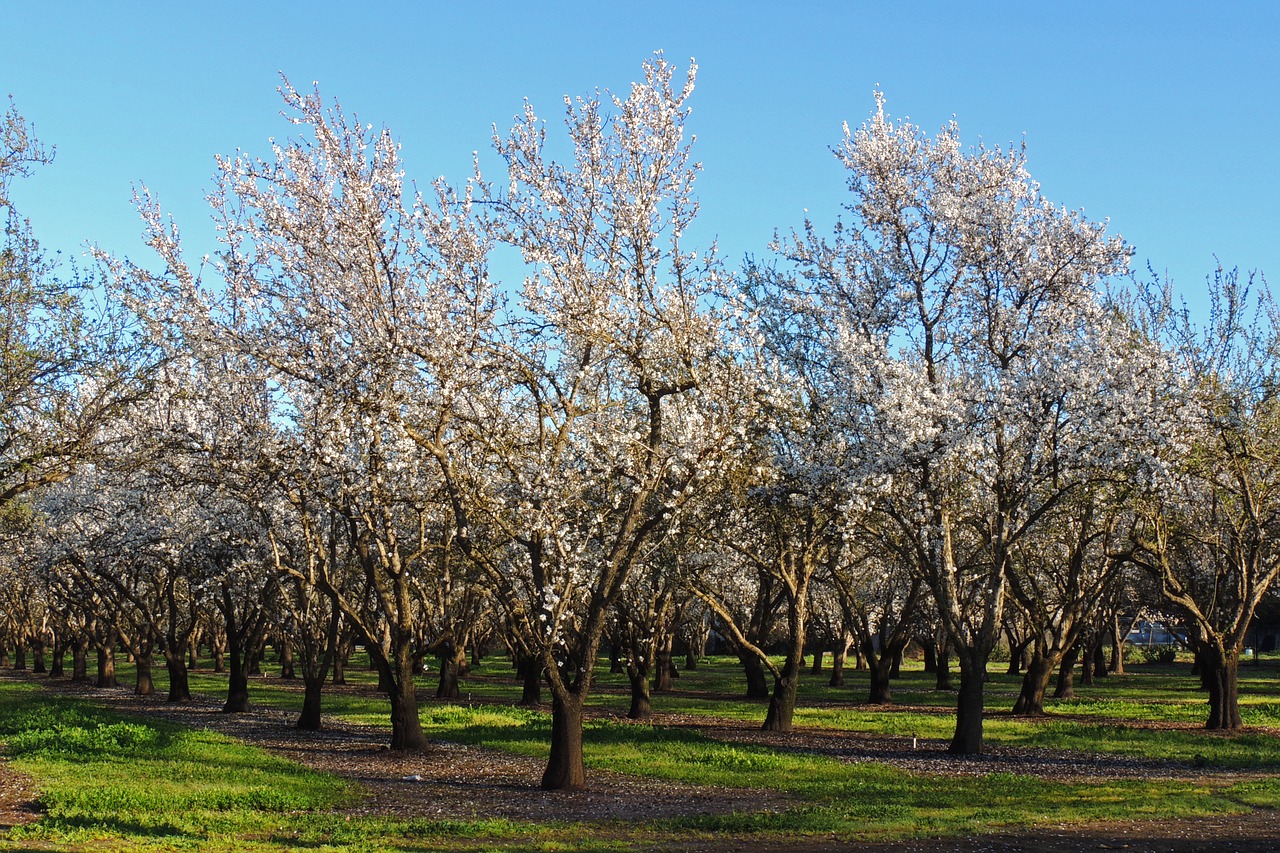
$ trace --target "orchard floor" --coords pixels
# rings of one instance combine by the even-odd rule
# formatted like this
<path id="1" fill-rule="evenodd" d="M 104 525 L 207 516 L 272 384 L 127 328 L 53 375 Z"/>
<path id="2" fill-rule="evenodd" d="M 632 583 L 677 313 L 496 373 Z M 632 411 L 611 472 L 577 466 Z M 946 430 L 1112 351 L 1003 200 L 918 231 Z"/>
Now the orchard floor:
<path id="1" fill-rule="evenodd" d="M 171 705 L 159 697 L 136 697 L 126 688 L 100 689 L 6 671 L 0 677 L 29 678 L 133 714 L 153 715 L 186 725 L 215 730 L 315 768 L 355 781 L 367 794 L 347 808 L 347 814 L 395 817 L 504 817 L 520 821 L 583 821 L 598 823 L 602 839 L 614 832 L 625 838 L 654 820 L 684 816 L 784 810 L 797 803 L 775 792 L 689 785 L 598 771 L 589 772 L 587 792 L 546 792 L 537 787 L 543 765 L 538 760 L 465 745 L 434 741 L 424 753 L 396 753 L 385 748 L 387 729 L 327 719 L 324 732 L 300 732 L 292 726 L 295 714 L 266 708 L 235 715 L 221 714 L 219 704 L 204 697 L 185 705 Z M 697 853 L 858 850 L 873 853 L 925 852 L 1060 853 L 1083 850 L 1268 852 L 1280 850 L 1280 814 L 1258 811 L 1241 815 L 1161 822 L 1114 822 L 1084 827 L 1048 827 L 1022 833 L 882 843 L 826 843 L 808 837 L 799 845 L 758 839 L 702 838 L 662 848 Z M 655 714 L 654 724 L 695 728 L 708 737 L 823 753 L 848 761 L 873 760 L 918 772 L 944 775 L 1013 772 L 1053 779 L 1126 778 L 1214 778 L 1227 781 L 1263 774 L 1196 768 L 1189 764 L 1090 756 L 1062 751 L 996 748 L 976 759 L 950 756 L 940 742 L 919 742 L 915 750 L 902 738 L 847 735 L 801 729 L 787 735 L 768 734 L 745 722 Z M 0 829 L 39 818 L 33 784 L 0 761 Z"/>

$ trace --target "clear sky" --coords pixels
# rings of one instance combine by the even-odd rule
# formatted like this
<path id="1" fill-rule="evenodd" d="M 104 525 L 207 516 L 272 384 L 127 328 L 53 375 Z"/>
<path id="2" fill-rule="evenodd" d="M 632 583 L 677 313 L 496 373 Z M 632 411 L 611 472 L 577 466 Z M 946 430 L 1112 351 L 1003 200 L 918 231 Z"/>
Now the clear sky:
<path id="1" fill-rule="evenodd" d="M 207 204 L 216 153 L 268 154 L 268 137 L 289 135 L 275 90 L 282 70 L 300 88 L 314 82 L 365 121 L 389 126 L 403 145 L 408 177 L 423 185 L 440 174 L 459 184 L 469 176 L 472 150 L 486 151 L 494 122 L 505 131 L 527 96 L 549 121 L 560 121 L 562 96 L 587 94 L 599 87 L 624 91 L 657 48 L 682 67 L 693 56 L 701 68 L 690 121 L 705 170 L 699 182 L 704 235 L 718 235 L 723 255 L 735 265 L 746 252 L 763 256 L 775 228 L 790 229 L 808 208 L 818 221 L 833 220 L 844 198 L 844 176 L 830 151 L 845 120 L 855 127 L 870 115 L 876 85 L 886 92 L 889 112 L 934 130 L 954 115 L 966 142 L 1005 146 L 1027 141 L 1030 170 L 1051 200 L 1110 223 L 1136 250 L 1135 265 L 1167 273 L 1194 304 L 1217 254 L 1225 265 L 1264 270 L 1280 283 L 1280 2 L 938 2 L 615 2 L 240 2 L 77 2 L 0 0 L 0 92 L 11 94 L 44 141 L 57 146 L 57 161 L 17 187 L 17 200 L 47 247 L 79 255 L 86 240 L 146 263 L 130 187 L 145 181 L 177 220 L 194 255 L 215 248 Z"/>

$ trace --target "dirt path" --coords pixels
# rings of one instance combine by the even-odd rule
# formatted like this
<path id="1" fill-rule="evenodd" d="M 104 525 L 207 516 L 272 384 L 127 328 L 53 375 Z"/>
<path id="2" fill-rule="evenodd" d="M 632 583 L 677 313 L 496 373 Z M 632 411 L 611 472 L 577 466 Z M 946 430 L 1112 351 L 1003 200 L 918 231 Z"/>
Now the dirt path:
<path id="1" fill-rule="evenodd" d="M 50 688 L 90 698 L 124 712 L 156 716 L 182 724 L 215 730 L 358 783 L 368 795 L 349 807 L 349 814 L 400 817 L 504 817 L 520 821 L 585 821 L 607 823 L 622 831 L 664 818 L 741 812 L 783 811 L 797 802 L 776 792 L 687 785 L 592 770 L 589 792 L 543 792 L 537 785 L 543 767 L 540 761 L 470 746 L 437 742 L 424 754 L 393 753 L 385 748 L 387 730 L 327 719 L 325 732 L 300 732 L 292 727 L 294 713 L 263 709 L 241 715 L 222 715 L 219 703 L 204 699 L 183 707 L 166 704 L 161 697 L 138 698 L 125 689 L 100 690 L 62 682 L 46 682 Z M 1112 823 L 1086 828 L 1047 828 L 1031 834 L 999 834 L 960 839 L 926 839 L 884 844 L 846 844 L 807 839 L 799 845 L 728 839 L 694 840 L 668 848 L 700 853 L 860 850 L 881 853 L 961 851 L 965 853 L 1061 853 L 1080 850 L 1170 851 L 1175 852 L 1230 850 L 1253 853 L 1280 851 L 1280 821 L 1270 812 L 1181 821 Z M 1266 774 L 1203 770 L 1190 765 L 1040 750 L 996 748 L 976 761 L 948 755 L 941 744 L 894 738 L 810 730 L 782 736 L 765 733 L 748 723 L 659 714 L 654 723 L 692 728 L 717 739 L 816 752 L 849 761 L 873 760 L 929 774 L 1012 772 L 1054 779 L 1211 777 L 1224 782 Z M 0 761 L 0 827 L 35 818 L 32 786 Z M 0 677 L 31 679 L 28 675 L 3 672 Z"/>

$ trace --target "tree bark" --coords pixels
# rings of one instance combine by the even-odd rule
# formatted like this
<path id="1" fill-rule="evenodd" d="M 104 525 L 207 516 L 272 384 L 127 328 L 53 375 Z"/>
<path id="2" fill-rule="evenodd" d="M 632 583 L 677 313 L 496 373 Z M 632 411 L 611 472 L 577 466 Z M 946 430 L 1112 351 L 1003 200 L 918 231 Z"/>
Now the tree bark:
<path id="1" fill-rule="evenodd" d="M 986 673 L 984 660 L 979 660 L 976 650 L 960 649 L 959 654 L 961 665 L 961 681 L 957 701 L 957 715 L 955 732 L 948 751 L 960 755 L 977 755 L 983 752 L 984 685 Z"/>
<path id="2" fill-rule="evenodd" d="M 754 653 L 744 649 L 740 649 L 737 654 L 744 669 L 747 684 L 746 699 L 764 699 L 770 697 L 770 692 L 763 664 Z"/>
<path id="3" fill-rule="evenodd" d="M 585 767 L 583 752 L 583 711 L 581 698 L 572 693 L 562 696 L 558 691 L 553 695 L 552 710 L 552 728 L 549 760 L 541 781 L 541 788 L 548 790 L 582 790 L 586 788 Z"/>
<path id="4" fill-rule="evenodd" d="M 240 643 L 235 640 L 229 640 L 227 654 L 227 659 L 230 665 L 227 698 L 222 709 L 223 713 L 247 713 L 252 709 L 249 699 L 248 676 L 243 653 Z"/>
<path id="5" fill-rule="evenodd" d="M 1109 669 L 1112 674 L 1124 674 L 1124 651 L 1126 640 L 1122 633 L 1118 614 L 1113 616 L 1111 623 L 1112 653 Z"/>
<path id="6" fill-rule="evenodd" d="M 847 638 L 843 638 L 834 644 L 832 655 L 831 675 L 827 684 L 832 687 L 841 687 L 845 685 L 845 677 L 844 673 L 849 644 Z"/>
<path id="7" fill-rule="evenodd" d="M 88 651 L 90 647 L 90 641 L 87 635 L 78 635 L 72 645 L 72 682 L 83 682 L 88 680 Z"/>
<path id="8" fill-rule="evenodd" d="M 638 720 L 649 719 L 652 715 L 649 674 L 646 665 L 633 661 L 628 664 L 627 671 L 630 686 L 631 703 L 627 718 Z"/>
<path id="9" fill-rule="evenodd" d="M 543 665 L 540 657 L 532 655 L 519 655 L 517 662 L 517 673 L 522 683 L 522 693 L 519 706 L 535 708 L 542 704 L 541 687 Z"/>
<path id="10" fill-rule="evenodd" d="M 1063 658 L 1059 667 L 1057 682 L 1054 693 L 1054 698 L 1074 698 L 1074 668 L 1078 658 L 1080 650 L 1078 644 L 1072 647 Z"/>
<path id="11" fill-rule="evenodd" d="M 144 696 L 154 695 L 156 691 L 153 679 L 153 653 L 149 641 L 143 643 L 135 655 L 136 661 L 135 695 Z"/>
<path id="12" fill-rule="evenodd" d="M 1044 714 L 1044 703 L 1049 682 L 1062 655 L 1049 652 L 1035 651 L 1024 675 L 1019 695 L 1013 707 L 1012 714 L 1026 716 L 1040 716 Z"/>
<path id="13" fill-rule="evenodd" d="M 97 649 L 97 675 L 96 686 L 100 688 L 113 688 L 118 686 L 115 663 L 115 636 L 113 631 L 107 640 L 100 644 Z"/>
<path id="14" fill-rule="evenodd" d="M 653 679 L 653 692 L 662 693 L 667 693 L 674 690 L 674 678 L 676 673 L 673 661 L 673 635 L 667 635 L 658 639 L 654 644 L 655 656 Z"/>
<path id="15" fill-rule="evenodd" d="M 893 662 L 893 655 L 888 652 L 883 653 L 877 657 L 874 653 L 863 653 L 867 656 L 870 679 L 870 683 L 867 703 L 875 705 L 881 705 L 892 704 L 891 673 Z"/>
<path id="16" fill-rule="evenodd" d="M 65 675 L 64 662 L 66 646 L 59 633 L 52 642 L 50 669 L 49 674 L 50 678 L 60 678 Z"/>
<path id="17" fill-rule="evenodd" d="M 304 702 L 296 727 L 301 730 L 312 731 L 319 731 L 322 727 L 321 711 L 322 707 L 322 688 L 328 672 L 321 672 L 318 676 L 304 674 Z"/>
<path id="18" fill-rule="evenodd" d="M 393 662 L 396 667 L 395 673 L 391 670 L 390 663 L 384 660 L 378 660 L 379 677 L 388 681 L 392 726 L 391 749 L 399 751 L 418 751 L 426 749 L 427 741 L 421 726 L 415 682 L 412 677 L 413 659 L 412 652 L 407 643 L 403 643 L 396 651 L 396 656 Z"/>
<path id="19" fill-rule="evenodd" d="M 1210 713 L 1205 728 L 1214 730 L 1233 731 L 1240 729 L 1242 724 L 1238 701 L 1238 678 L 1239 650 L 1205 647 L 1201 656 L 1202 678 L 1208 689 Z"/>
<path id="20" fill-rule="evenodd" d="M 184 703 L 192 700 L 189 684 L 188 671 L 185 650 L 179 649 L 171 651 L 166 649 L 164 653 L 169 680 L 169 689 L 167 701 L 173 703 Z"/>

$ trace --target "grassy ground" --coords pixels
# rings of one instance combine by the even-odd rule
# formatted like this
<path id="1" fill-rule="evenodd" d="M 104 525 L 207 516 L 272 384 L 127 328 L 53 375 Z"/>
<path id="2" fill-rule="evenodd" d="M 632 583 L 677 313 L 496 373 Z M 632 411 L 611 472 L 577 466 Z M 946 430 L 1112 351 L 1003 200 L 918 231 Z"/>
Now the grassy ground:
<path id="1" fill-rule="evenodd" d="M 685 728 L 632 725 L 603 717 L 588 724 L 588 766 L 693 784 L 765 788 L 788 794 L 801 805 L 782 814 L 748 814 L 675 820 L 642 829 L 634 826 L 531 825 L 497 820 L 441 821 L 335 816 L 333 806 L 361 797 L 359 789 L 217 735 L 115 714 L 84 700 L 55 696 L 28 683 L 0 681 L 0 739 L 13 767 L 37 780 L 46 816 L 36 824 L 0 835 L 0 847 L 160 849 L 544 849 L 549 850 L 640 849 L 715 833 L 878 839 L 970 833 L 1000 828 L 1119 819 L 1184 817 L 1280 807 L 1280 741 L 1269 728 L 1280 726 L 1280 692 L 1274 661 L 1242 669 L 1242 706 L 1248 732 L 1230 737 L 1203 732 L 1204 699 L 1186 665 L 1140 666 L 1077 691 L 1077 699 L 1049 702 L 1049 717 L 1030 721 L 1009 716 L 1018 678 L 994 673 L 988 692 L 987 738 L 995 745 L 1080 750 L 1252 771 L 1244 778 L 1129 779 L 1058 782 L 1004 772 L 978 776 L 922 776 L 874 762 L 849 763 L 814 754 L 719 742 Z M 851 672 L 846 688 L 827 688 L 825 676 L 805 679 L 797 725 L 824 730 L 943 740 L 951 735 L 953 694 L 931 691 L 932 677 L 910 667 L 894 688 L 900 707 L 885 710 L 857 704 L 867 693 L 863 676 Z M 429 737 L 544 757 L 550 730 L 546 714 L 509 707 L 519 690 L 504 662 L 494 659 L 466 680 L 463 703 L 424 702 L 423 719 Z M 741 692 L 742 678 L 734 660 L 711 660 L 677 680 L 677 693 L 654 696 L 656 712 L 752 721 L 763 719 L 764 704 L 729 698 Z M 354 721 L 384 724 L 385 701 L 336 690 L 326 697 L 325 713 Z M 252 682 L 254 703 L 296 710 L 301 695 L 277 680 Z M 623 679 L 603 673 L 594 701 L 596 707 L 620 714 L 628 705 Z M 215 695 L 225 692 L 224 675 L 193 673 L 193 689 Z M 353 668 L 351 678 L 365 681 L 369 674 Z"/>

